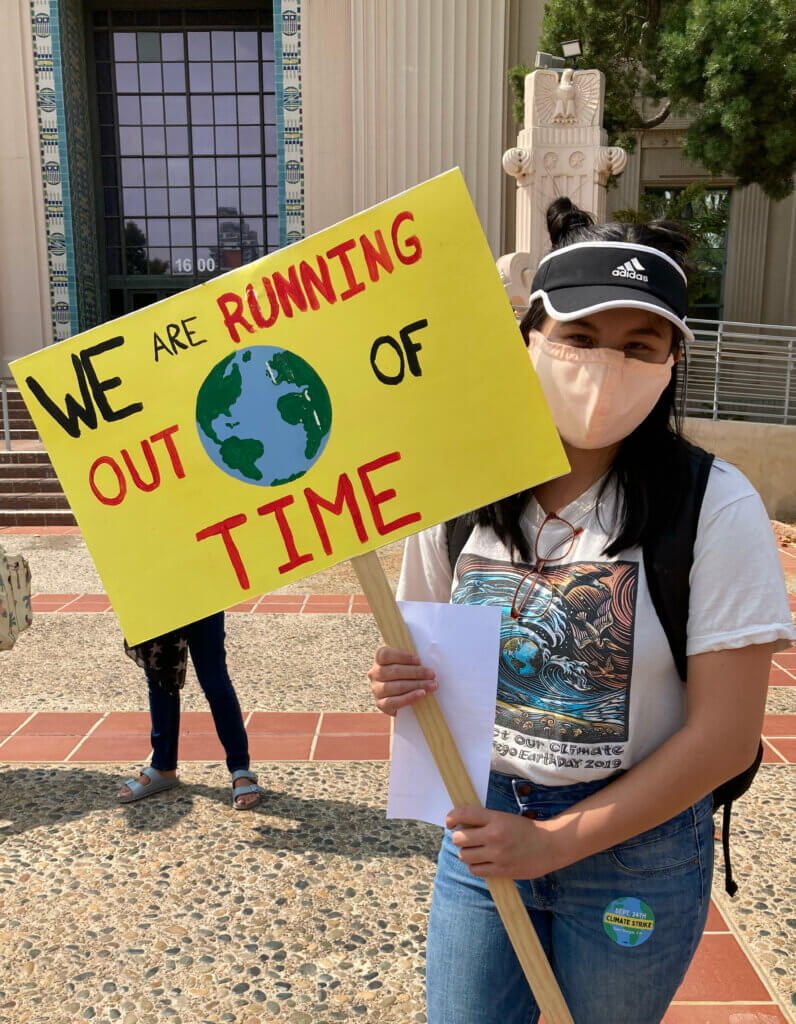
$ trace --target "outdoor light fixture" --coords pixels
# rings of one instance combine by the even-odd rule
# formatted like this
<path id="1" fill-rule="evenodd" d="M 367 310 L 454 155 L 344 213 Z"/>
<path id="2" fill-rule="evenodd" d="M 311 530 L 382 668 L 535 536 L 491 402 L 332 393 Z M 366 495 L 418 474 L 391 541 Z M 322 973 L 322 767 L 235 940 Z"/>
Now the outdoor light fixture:
<path id="1" fill-rule="evenodd" d="M 582 45 L 579 39 L 562 42 L 561 47 L 563 57 L 558 56 L 541 51 L 537 51 L 534 65 L 538 68 L 552 69 L 559 72 L 564 70 L 568 66 L 577 67 L 577 60 L 583 53 Z"/>
<path id="2" fill-rule="evenodd" d="M 541 51 L 537 51 L 535 59 L 535 66 L 538 68 L 543 68 L 557 70 L 562 70 L 567 66 L 566 59 Z"/>
<path id="3" fill-rule="evenodd" d="M 561 42 L 561 49 L 565 58 L 576 58 L 582 56 L 583 51 L 581 41 L 577 39 Z"/>

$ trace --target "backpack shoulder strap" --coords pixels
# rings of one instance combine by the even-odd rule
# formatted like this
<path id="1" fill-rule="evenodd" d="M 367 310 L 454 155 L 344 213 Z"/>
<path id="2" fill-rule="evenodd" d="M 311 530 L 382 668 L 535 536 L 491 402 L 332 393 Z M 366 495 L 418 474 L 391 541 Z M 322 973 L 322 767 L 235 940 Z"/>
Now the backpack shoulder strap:
<path id="1" fill-rule="evenodd" d="M 644 546 L 644 564 L 651 598 L 668 640 L 681 680 L 687 681 L 687 632 L 690 590 L 690 574 L 700 511 L 714 456 L 701 449 L 689 445 L 687 499 L 681 504 L 681 511 L 664 534 Z M 724 854 L 725 890 L 732 898 L 739 889 L 732 875 L 729 843 L 732 802 L 749 789 L 762 759 L 763 751 L 761 742 L 754 762 L 743 772 L 716 788 L 712 794 L 714 811 L 723 806 L 722 841 Z"/>
<path id="2" fill-rule="evenodd" d="M 465 514 L 445 522 L 448 552 L 452 571 L 454 574 L 457 561 L 472 531 L 473 525 L 469 514 Z"/>
<path id="3" fill-rule="evenodd" d="M 682 502 L 679 516 L 674 519 L 664 533 L 644 544 L 643 555 L 646 576 L 652 602 L 668 640 L 680 678 L 685 682 L 687 673 L 687 629 L 689 612 L 690 574 L 699 518 L 705 491 L 714 456 L 700 448 L 689 445 L 687 494 Z"/>

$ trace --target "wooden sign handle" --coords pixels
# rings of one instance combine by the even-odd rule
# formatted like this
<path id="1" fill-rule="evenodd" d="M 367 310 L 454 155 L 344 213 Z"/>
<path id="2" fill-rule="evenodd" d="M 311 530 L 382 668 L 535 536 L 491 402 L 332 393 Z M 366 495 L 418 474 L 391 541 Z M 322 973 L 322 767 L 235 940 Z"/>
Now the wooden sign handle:
<path id="1" fill-rule="evenodd" d="M 524 973 L 547 1024 L 574 1024 L 552 970 L 533 927 L 514 880 L 507 878 L 488 878 L 486 882 Z M 412 707 L 454 806 L 481 804 L 435 696 L 431 692 Z M 394 648 L 417 653 L 410 634 L 385 575 L 377 553 L 373 551 L 350 558 L 386 645 Z"/>

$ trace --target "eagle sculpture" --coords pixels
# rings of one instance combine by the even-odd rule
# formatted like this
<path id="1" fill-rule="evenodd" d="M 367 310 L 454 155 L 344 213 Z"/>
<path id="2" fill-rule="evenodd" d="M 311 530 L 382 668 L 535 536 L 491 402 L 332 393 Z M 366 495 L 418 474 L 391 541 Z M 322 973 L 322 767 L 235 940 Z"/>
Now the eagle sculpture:
<path id="1" fill-rule="evenodd" d="M 601 86 L 599 73 L 591 71 L 575 72 L 570 68 L 566 68 L 560 76 L 555 72 L 537 73 L 534 85 L 535 106 L 539 124 L 570 125 L 592 125 L 599 106 Z"/>

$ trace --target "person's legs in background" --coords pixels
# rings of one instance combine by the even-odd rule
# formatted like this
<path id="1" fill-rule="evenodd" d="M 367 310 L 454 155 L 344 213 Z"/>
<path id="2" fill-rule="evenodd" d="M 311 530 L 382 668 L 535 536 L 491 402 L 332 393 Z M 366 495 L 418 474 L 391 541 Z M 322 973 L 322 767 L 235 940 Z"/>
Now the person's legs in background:
<path id="1" fill-rule="evenodd" d="M 200 685 L 209 703 L 217 733 L 226 753 L 226 764 L 230 772 L 249 768 L 248 742 L 239 702 L 228 673 L 224 640 L 224 613 L 220 612 L 191 624 L 187 629 L 189 650 Z M 238 801 L 241 806 L 249 806 L 258 800 L 257 793 L 243 794 Z M 234 785 L 239 788 L 250 785 L 252 780 L 238 779 Z"/>
<path id="2" fill-rule="evenodd" d="M 167 692 L 147 678 L 151 721 L 151 740 L 153 751 L 151 766 L 167 778 L 176 778 L 178 750 L 180 714 L 180 697 Z M 143 786 L 149 786 L 151 779 L 141 772 L 137 781 Z M 131 796 L 131 789 L 125 784 L 119 792 L 120 799 Z"/>

